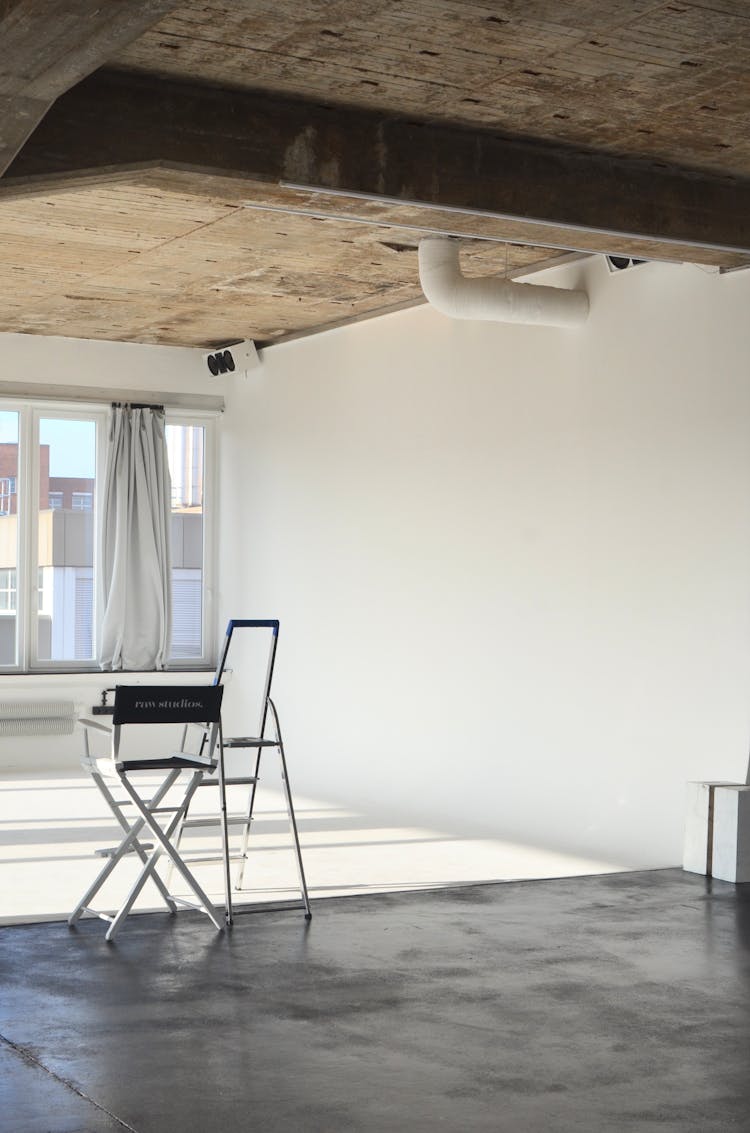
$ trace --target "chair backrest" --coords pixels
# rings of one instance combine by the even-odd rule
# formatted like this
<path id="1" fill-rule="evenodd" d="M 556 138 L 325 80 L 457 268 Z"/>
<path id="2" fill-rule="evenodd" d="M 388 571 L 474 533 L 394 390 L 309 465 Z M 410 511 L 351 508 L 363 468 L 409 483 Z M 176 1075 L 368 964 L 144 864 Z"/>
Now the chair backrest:
<path id="1" fill-rule="evenodd" d="M 223 692 L 222 685 L 118 685 L 115 690 L 113 723 L 116 727 L 123 724 L 214 723 L 219 722 Z"/>

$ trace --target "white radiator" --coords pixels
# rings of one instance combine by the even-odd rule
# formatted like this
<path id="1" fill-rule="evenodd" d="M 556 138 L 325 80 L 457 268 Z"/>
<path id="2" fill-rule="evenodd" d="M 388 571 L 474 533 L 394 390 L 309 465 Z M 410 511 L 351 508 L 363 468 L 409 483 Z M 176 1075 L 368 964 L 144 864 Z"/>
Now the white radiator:
<path id="1" fill-rule="evenodd" d="M 0 738 L 29 735 L 53 735 L 70 734 L 74 731 L 77 715 L 76 706 L 73 701 L 30 700 L 26 701 L 0 701 Z"/>

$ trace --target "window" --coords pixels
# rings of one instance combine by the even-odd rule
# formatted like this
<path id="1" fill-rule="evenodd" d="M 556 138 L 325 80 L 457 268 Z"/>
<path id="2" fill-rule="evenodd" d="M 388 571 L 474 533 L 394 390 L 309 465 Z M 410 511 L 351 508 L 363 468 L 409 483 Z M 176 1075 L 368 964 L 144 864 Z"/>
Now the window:
<path id="1" fill-rule="evenodd" d="M 37 608 L 39 612 L 49 613 L 48 602 L 45 596 L 45 591 L 44 587 L 45 581 L 45 574 L 43 568 L 39 568 L 37 580 Z"/>
<path id="2" fill-rule="evenodd" d="M 15 569 L 0 569 L 0 613 L 15 612 L 16 608 L 16 573 Z"/>
<path id="3" fill-rule="evenodd" d="M 49 405 L 43 408 L 0 402 L 0 670 L 96 669 L 97 560 L 98 491 L 103 473 L 108 411 L 104 408 L 72 409 L 64 405 Z M 212 425 L 207 419 L 168 415 L 166 429 L 172 487 L 173 632 L 170 665 L 181 666 L 211 665 L 213 639 L 207 631 L 207 493 L 206 472 Z"/>
<path id="4" fill-rule="evenodd" d="M 205 425 L 187 422 L 167 424 L 166 435 L 171 482 L 172 624 L 171 660 L 177 662 L 200 658 L 204 653 L 204 612 L 203 608 L 205 540 L 204 523 L 204 479 L 206 440 Z"/>
<path id="5" fill-rule="evenodd" d="M 11 514 L 16 510 L 15 506 L 16 488 L 16 476 L 2 476 L 0 479 L 0 514 L 5 515 Z"/>
<path id="6" fill-rule="evenodd" d="M 93 504 L 97 465 L 97 418 L 45 415 L 39 416 L 32 440 L 36 442 L 38 478 L 37 563 L 43 574 L 43 603 L 31 612 L 36 625 L 36 659 L 40 662 L 94 663 L 95 645 L 92 617 L 87 618 L 88 633 L 79 631 L 81 605 L 93 610 L 93 574 L 95 538 Z M 70 487 L 72 498 L 71 511 L 84 511 L 76 502 L 76 497 L 86 497 L 90 502 L 83 515 L 75 515 L 63 508 L 49 508 L 50 481 L 54 482 L 56 491 L 65 497 L 66 487 Z"/>
<path id="7" fill-rule="evenodd" d="M 2 503 L 0 510 L 0 570 L 4 579 L 3 608 L 0 620 L 0 666 L 11 666 L 17 664 L 17 573 L 19 540 L 17 506 L 17 487 L 20 421 L 18 412 L 10 408 L 0 408 L 0 482 L 5 490 L 0 492 Z M 11 483 L 14 491 L 10 491 Z"/>

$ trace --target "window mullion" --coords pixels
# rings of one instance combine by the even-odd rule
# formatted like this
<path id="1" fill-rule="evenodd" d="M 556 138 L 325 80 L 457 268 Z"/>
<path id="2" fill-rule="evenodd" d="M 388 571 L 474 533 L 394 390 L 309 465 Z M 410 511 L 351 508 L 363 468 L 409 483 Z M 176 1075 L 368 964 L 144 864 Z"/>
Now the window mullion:
<path id="1" fill-rule="evenodd" d="M 204 524 L 203 529 L 203 603 L 202 614 L 203 650 L 206 661 L 213 659 L 215 635 L 214 616 L 214 581 L 217 576 L 216 564 L 217 548 L 216 530 L 217 518 L 217 508 L 218 456 L 215 433 L 215 421 L 208 420 L 204 423 L 205 433 L 203 495 Z"/>
<path id="2" fill-rule="evenodd" d="M 108 421 L 103 414 L 97 419 L 94 500 L 94 524 L 93 569 L 94 585 L 92 598 L 94 654 L 98 657 L 98 645 L 103 614 L 102 602 L 103 592 L 100 573 L 103 567 L 101 556 L 102 544 L 103 510 L 102 505 L 105 489 L 105 478 L 107 467 Z"/>
<path id="3" fill-rule="evenodd" d="M 19 409 L 19 445 L 20 451 L 18 497 L 18 559 L 17 570 L 18 664 L 23 671 L 30 667 L 33 634 L 33 620 L 36 610 L 36 568 L 38 533 L 37 507 L 38 489 L 37 458 L 38 444 L 36 414 L 29 406 Z"/>
<path id="4" fill-rule="evenodd" d="M 30 488 L 31 496 L 27 510 L 29 530 L 28 556 L 25 565 L 25 584 L 28 615 L 26 619 L 27 635 L 27 668 L 34 669 L 38 664 L 38 619 L 39 613 L 38 588 L 40 551 L 39 546 L 40 513 L 40 421 L 42 414 L 38 408 L 33 408 L 32 414 L 31 443 L 29 453 L 30 468 L 28 481 Z"/>
<path id="5" fill-rule="evenodd" d="M 214 639 L 212 609 L 215 480 L 214 471 L 215 449 L 213 433 L 214 420 L 201 416 L 167 412 L 166 419 L 170 466 L 172 477 L 172 536 L 180 531 L 179 522 L 193 525 L 200 518 L 200 566 L 195 561 L 195 528 L 191 533 L 177 534 L 177 542 L 172 549 L 173 616 L 171 653 L 169 667 L 175 669 L 209 664 L 213 654 L 212 644 Z M 194 514 L 197 499 L 196 488 L 200 494 L 200 517 Z M 186 551 L 188 544 L 191 549 L 188 561 L 179 554 Z M 200 638 L 200 649 L 196 648 L 198 634 Z"/>
<path id="6" fill-rule="evenodd" d="M 38 580 L 41 572 L 40 529 L 45 529 L 45 545 L 51 554 L 44 564 L 44 604 L 40 603 L 39 585 L 30 601 L 34 614 L 29 652 L 31 670 L 58 671 L 69 668 L 93 668 L 95 664 L 97 539 L 96 520 L 103 440 L 104 411 L 75 411 L 56 406 L 45 406 L 36 411 L 35 439 L 36 443 L 34 484 L 36 511 L 36 535 L 30 562 Z M 49 450 L 49 469 L 42 459 L 45 448 Z M 90 523 L 74 521 L 76 516 L 89 517 Z M 50 506 L 50 489 L 57 506 Z"/>

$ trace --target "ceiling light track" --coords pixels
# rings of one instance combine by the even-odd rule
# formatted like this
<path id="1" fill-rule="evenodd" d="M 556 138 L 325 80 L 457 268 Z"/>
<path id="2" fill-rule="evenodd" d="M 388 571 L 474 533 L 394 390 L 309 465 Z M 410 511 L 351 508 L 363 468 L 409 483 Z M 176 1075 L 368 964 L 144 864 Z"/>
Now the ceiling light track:
<path id="1" fill-rule="evenodd" d="M 450 237 L 459 239 L 479 241 L 494 244 L 527 248 L 540 248 L 584 257 L 604 254 L 599 250 L 544 241 L 528 241 L 459 230 L 445 229 L 354 215 L 287 206 L 264 205 L 244 200 L 240 206 L 246 209 L 283 215 L 297 216 L 319 220 L 329 220 L 391 230 L 412 232 L 424 236 Z M 649 262 L 674 262 L 659 260 L 655 257 L 649 257 Z M 530 271 L 536 265 L 528 265 Z"/>
<path id="2" fill-rule="evenodd" d="M 512 244 L 521 247 L 540 247 L 563 251 L 574 250 L 558 244 L 540 243 L 529 244 L 503 237 L 498 237 L 455 230 L 449 230 L 353 215 L 345 213 L 338 213 L 286 206 L 261 205 L 251 202 L 242 202 L 242 207 L 258 211 L 305 217 L 320 220 L 331 220 L 394 230 L 410 231 L 423 235 L 433 235 L 476 240 L 503 245 Z"/>
<path id="3" fill-rule="evenodd" d="M 690 238 L 681 238 L 577 224 L 566 221 L 505 213 L 481 209 L 394 197 L 383 196 L 360 191 L 339 189 L 281 181 L 278 185 L 283 189 L 329 196 L 362 200 L 391 206 L 412 207 L 447 213 L 500 220 L 507 222 L 533 224 L 567 229 L 572 232 L 638 241 L 655 242 L 672 246 L 683 247 L 745 255 L 750 254 L 748 247 L 700 241 Z M 575 250 L 591 252 L 599 251 L 590 248 L 582 247 Z M 548 245 L 534 242 L 534 246 L 560 247 L 560 245 Z"/>

